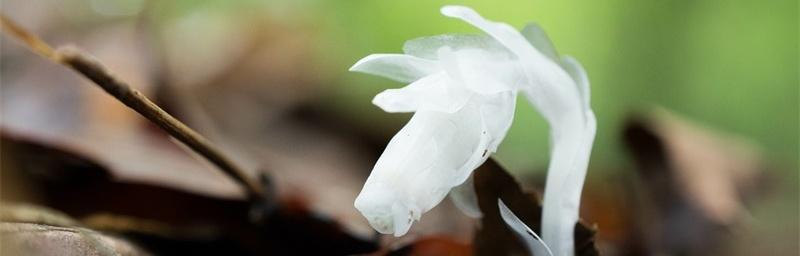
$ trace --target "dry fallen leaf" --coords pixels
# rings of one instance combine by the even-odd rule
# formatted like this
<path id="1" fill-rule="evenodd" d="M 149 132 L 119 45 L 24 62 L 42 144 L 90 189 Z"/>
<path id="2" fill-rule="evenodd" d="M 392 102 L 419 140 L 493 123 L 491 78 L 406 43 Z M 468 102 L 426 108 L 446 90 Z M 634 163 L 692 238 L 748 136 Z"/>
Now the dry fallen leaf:
<path id="1" fill-rule="evenodd" d="M 74 220 L 57 211 L 41 207 L 26 205 L 19 205 L 4 203 L 2 207 L 0 221 L 0 254 L 5 255 L 133 255 L 149 255 L 151 254 L 136 245 L 124 239 L 92 230 L 82 227 Z"/>
<path id="2" fill-rule="evenodd" d="M 527 250 L 502 219 L 497 206 L 497 199 L 501 199 L 514 213 L 536 233 L 540 232 L 541 224 L 541 203 L 539 197 L 536 193 L 524 192 L 517 181 L 493 159 L 489 159 L 474 172 L 474 182 L 480 208 L 483 214 L 480 225 L 477 230 L 474 240 L 474 250 L 476 255 L 528 255 Z M 576 223 L 575 232 L 575 251 L 577 256 L 600 255 L 595 246 L 594 236 L 597 227 L 590 227 L 582 223 Z"/>
<path id="3" fill-rule="evenodd" d="M 658 109 L 643 116 L 632 116 L 625 125 L 624 142 L 636 163 L 641 183 L 636 189 L 648 192 L 638 196 L 639 221 L 644 225 L 642 235 L 647 239 L 652 252 L 689 255 L 707 255 L 719 249 L 720 243 L 748 214 L 744 202 L 744 196 L 755 190 L 763 180 L 761 157 L 757 147 L 737 136 L 711 130 L 692 123 L 662 109 Z"/>
<path id="4" fill-rule="evenodd" d="M 2 133 L 2 190 L 3 202 L 21 202 L 46 206 L 59 210 L 91 227 L 122 234 L 148 250 L 157 253 L 209 254 L 222 253 L 258 254 L 263 253 L 281 254 L 294 253 L 329 254 L 338 255 L 370 252 L 378 249 L 373 241 L 351 235 L 336 222 L 306 207 L 307 203 L 296 199 L 276 199 L 262 211 L 258 223 L 250 223 L 253 207 L 244 200 L 210 197 L 164 186 L 117 180 L 109 170 L 88 157 L 38 141 Z"/>
<path id="5" fill-rule="evenodd" d="M 468 256 L 472 255 L 472 249 L 470 245 L 459 242 L 447 237 L 427 236 L 416 240 L 412 243 L 390 251 L 377 253 L 377 255 L 394 256 Z"/>

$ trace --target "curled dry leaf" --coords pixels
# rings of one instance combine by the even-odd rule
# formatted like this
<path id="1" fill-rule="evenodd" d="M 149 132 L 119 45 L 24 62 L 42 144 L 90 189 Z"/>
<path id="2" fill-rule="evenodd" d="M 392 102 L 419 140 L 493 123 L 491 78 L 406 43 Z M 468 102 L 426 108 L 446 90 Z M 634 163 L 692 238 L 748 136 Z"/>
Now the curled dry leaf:
<path id="1" fill-rule="evenodd" d="M 497 205 L 497 198 L 501 199 L 517 216 L 535 232 L 539 233 L 541 228 L 541 212 L 542 208 L 539 196 L 535 193 L 525 192 L 511 175 L 491 157 L 480 167 L 474 172 L 474 182 L 479 205 L 483 215 L 481 222 L 474 239 L 474 251 L 476 255 L 525 255 L 529 254 L 523 245 L 501 218 Z M 597 227 L 587 225 L 580 221 L 575 227 L 575 251 L 577 256 L 600 255 L 595 245 L 594 236 Z"/>

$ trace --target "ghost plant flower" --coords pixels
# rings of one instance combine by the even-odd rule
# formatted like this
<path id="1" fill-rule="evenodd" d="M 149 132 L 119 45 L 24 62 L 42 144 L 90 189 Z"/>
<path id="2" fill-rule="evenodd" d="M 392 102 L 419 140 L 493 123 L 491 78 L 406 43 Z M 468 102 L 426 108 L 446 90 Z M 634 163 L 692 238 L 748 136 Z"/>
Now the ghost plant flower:
<path id="1" fill-rule="evenodd" d="M 471 172 L 484 162 L 498 148 L 513 120 L 517 93 L 522 93 L 547 121 L 551 129 L 551 155 L 544 198 L 542 226 L 543 239 L 557 255 L 573 255 L 573 228 L 578 219 L 579 201 L 596 127 L 594 115 L 589 105 L 589 83 L 584 70 L 575 59 L 559 56 L 542 30 L 533 23 L 518 31 L 506 24 L 486 20 L 470 8 L 459 6 L 446 6 L 441 9 L 442 14 L 465 21 L 483 31 L 487 35 L 441 35 L 410 40 L 403 46 L 404 54 L 372 54 L 357 62 L 350 70 L 383 76 L 409 85 L 403 88 L 386 90 L 375 97 L 373 103 L 387 112 L 415 112 L 412 118 L 390 141 L 355 202 L 355 206 L 378 232 L 400 236 L 405 234 L 416 219 L 439 203 L 449 193 L 459 207 L 471 216 L 480 217 L 470 179 Z M 537 251 L 544 252 L 541 246 Z"/>

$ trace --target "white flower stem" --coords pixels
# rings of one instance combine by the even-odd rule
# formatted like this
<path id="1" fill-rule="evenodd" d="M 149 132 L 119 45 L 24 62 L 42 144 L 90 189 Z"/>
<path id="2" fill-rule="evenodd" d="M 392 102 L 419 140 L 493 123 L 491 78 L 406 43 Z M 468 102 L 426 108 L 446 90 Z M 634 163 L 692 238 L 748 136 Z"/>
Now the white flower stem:
<path id="1" fill-rule="evenodd" d="M 589 112 L 580 120 L 554 125 L 551 133 L 553 142 L 551 160 L 548 171 L 543 203 L 542 226 L 542 234 L 544 239 L 558 255 L 574 256 L 574 226 L 578 222 L 581 191 L 585 180 L 590 152 L 596 129 L 596 123 L 593 113 Z"/>

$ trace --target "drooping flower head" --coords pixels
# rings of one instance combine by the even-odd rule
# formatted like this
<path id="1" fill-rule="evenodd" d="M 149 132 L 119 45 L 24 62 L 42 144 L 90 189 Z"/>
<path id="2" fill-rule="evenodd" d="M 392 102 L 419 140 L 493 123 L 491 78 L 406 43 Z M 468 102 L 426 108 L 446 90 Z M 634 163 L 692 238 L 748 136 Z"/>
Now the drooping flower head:
<path id="1" fill-rule="evenodd" d="M 595 129 L 594 115 L 589 107 L 588 81 L 582 67 L 573 59 L 559 57 L 542 30 L 533 23 L 520 32 L 506 24 L 485 20 L 470 8 L 458 6 L 444 6 L 441 12 L 446 16 L 460 19 L 482 30 L 488 35 L 441 35 L 410 40 L 403 46 L 404 54 L 376 54 L 368 56 L 356 63 L 350 70 L 379 75 L 410 84 L 404 88 L 387 90 L 374 97 L 373 103 L 388 112 L 414 112 L 413 117 L 390 141 L 355 202 L 355 206 L 378 232 L 399 236 L 405 234 L 413 223 L 450 193 L 458 206 L 468 214 L 476 217 L 480 215 L 469 180 L 472 171 L 483 163 L 496 150 L 512 123 L 517 93 L 521 92 L 550 124 L 553 143 L 544 202 L 543 232 L 544 240 L 561 255 L 572 255 L 572 229 L 576 221 L 579 199 Z"/>

